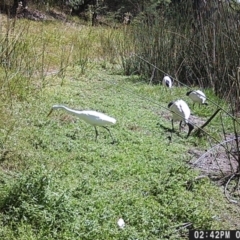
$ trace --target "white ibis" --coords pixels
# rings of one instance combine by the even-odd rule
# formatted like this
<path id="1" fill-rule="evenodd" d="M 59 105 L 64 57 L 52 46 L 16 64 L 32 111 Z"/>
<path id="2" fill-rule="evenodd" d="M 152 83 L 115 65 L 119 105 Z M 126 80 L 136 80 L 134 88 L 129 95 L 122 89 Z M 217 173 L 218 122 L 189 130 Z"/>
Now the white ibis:
<path id="1" fill-rule="evenodd" d="M 168 88 L 171 88 L 172 86 L 172 81 L 170 77 L 168 76 L 164 76 L 163 80 L 162 81 L 162 85 Z"/>
<path id="2" fill-rule="evenodd" d="M 194 129 L 194 127 L 188 120 L 190 116 L 191 112 L 186 102 L 180 99 L 180 100 L 173 101 L 168 104 L 168 107 L 172 113 L 172 132 L 174 131 L 174 127 L 173 122 L 176 121 L 180 121 L 179 127 L 179 131 L 181 131 L 181 126 L 182 122 L 183 122 L 188 125 L 189 129 L 187 136 L 188 137 L 193 129 Z"/>
<path id="3" fill-rule="evenodd" d="M 192 90 L 194 91 L 190 91 L 186 93 L 187 97 L 188 95 L 189 97 L 193 102 L 193 106 L 194 108 L 194 104 L 197 103 L 205 105 L 207 105 L 209 104 L 205 102 L 206 100 L 206 96 L 202 91 L 198 90 Z"/>
<path id="4" fill-rule="evenodd" d="M 95 140 L 96 142 L 97 140 L 98 135 L 99 135 L 96 127 L 99 126 L 105 128 L 109 133 L 113 141 L 113 143 L 115 142 L 110 131 L 107 127 L 108 126 L 113 125 L 116 123 L 116 119 L 106 115 L 103 113 L 91 110 L 82 110 L 84 111 L 79 110 L 75 110 L 70 108 L 63 105 L 53 105 L 52 108 L 49 113 L 48 116 L 51 114 L 54 109 L 62 109 L 73 115 L 74 115 L 85 121 L 87 123 L 93 126 L 94 126 L 96 135 Z"/>

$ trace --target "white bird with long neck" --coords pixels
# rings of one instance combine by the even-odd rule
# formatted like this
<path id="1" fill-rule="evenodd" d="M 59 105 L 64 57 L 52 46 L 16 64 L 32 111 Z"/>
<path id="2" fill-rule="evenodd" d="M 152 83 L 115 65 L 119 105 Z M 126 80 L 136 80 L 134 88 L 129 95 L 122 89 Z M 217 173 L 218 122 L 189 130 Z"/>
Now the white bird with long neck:
<path id="1" fill-rule="evenodd" d="M 113 141 L 113 143 L 115 142 L 110 131 L 107 126 L 113 125 L 116 124 L 116 119 L 107 115 L 103 113 L 91 110 L 82 110 L 84 111 L 79 110 L 75 110 L 70 108 L 63 105 L 53 105 L 52 108 L 47 116 L 49 116 L 52 112 L 53 110 L 58 109 L 62 109 L 71 114 L 74 115 L 83 120 L 87 123 L 93 126 L 94 126 L 95 130 L 96 138 L 95 136 L 95 141 L 97 141 L 97 139 L 98 135 L 99 135 L 96 127 L 99 126 L 105 128 L 109 133 Z"/>
<path id="2" fill-rule="evenodd" d="M 195 103 L 199 103 L 200 106 L 200 104 L 207 105 L 209 104 L 206 101 L 206 95 L 200 90 L 192 90 L 194 91 L 190 91 L 186 93 L 187 97 L 188 95 L 189 97 L 193 102 L 193 108 L 195 104 Z"/>
<path id="3" fill-rule="evenodd" d="M 194 129 L 194 126 L 188 121 L 190 116 L 191 112 L 186 102 L 180 99 L 180 100 L 173 101 L 168 104 L 168 107 L 172 113 L 172 132 L 174 131 L 174 127 L 173 122 L 176 121 L 180 121 L 179 127 L 179 131 L 181 131 L 181 126 L 182 122 L 183 122 L 188 125 L 189 129 L 187 136 L 188 137 L 193 129 Z"/>
<path id="4" fill-rule="evenodd" d="M 172 81 L 170 77 L 168 76 L 164 76 L 163 80 L 162 81 L 162 85 L 168 88 L 171 88 L 172 86 Z"/>

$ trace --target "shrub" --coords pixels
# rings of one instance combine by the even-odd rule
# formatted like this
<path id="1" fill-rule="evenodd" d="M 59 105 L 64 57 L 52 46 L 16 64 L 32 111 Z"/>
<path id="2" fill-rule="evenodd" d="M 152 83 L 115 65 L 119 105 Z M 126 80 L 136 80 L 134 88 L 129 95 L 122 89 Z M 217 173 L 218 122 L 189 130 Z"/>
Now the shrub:
<path id="1" fill-rule="evenodd" d="M 43 230 L 50 233 L 55 233 L 71 229 L 70 225 L 74 218 L 76 212 L 69 200 L 71 195 L 69 191 L 61 191 L 53 180 L 54 179 L 52 174 L 42 169 L 32 170 L 29 174 L 21 175 L 10 187 L 1 204 L 1 208 L 3 224 L 4 225 L 12 226 L 12 228 L 17 228 L 19 222 L 29 225 L 36 231 Z"/>

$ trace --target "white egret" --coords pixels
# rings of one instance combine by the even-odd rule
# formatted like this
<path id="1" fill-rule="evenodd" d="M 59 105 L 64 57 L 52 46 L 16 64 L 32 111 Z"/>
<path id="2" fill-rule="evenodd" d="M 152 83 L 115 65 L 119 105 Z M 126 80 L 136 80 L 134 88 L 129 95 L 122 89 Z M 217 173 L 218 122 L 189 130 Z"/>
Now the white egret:
<path id="1" fill-rule="evenodd" d="M 189 129 L 187 136 L 188 137 L 193 129 L 194 129 L 194 127 L 188 120 L 190 116 L 191 112 L 186 102 L 180 99 L 180 100 L 173 101 L 168 104 L 168 107 L 172 113 L 172 132 L 174 131 L 174 127 L 173 122 L 176 121 L 180 121 L 179 127 L 179 131 L 181 131 L 181 126 L 182 122 L 183 122 L 188 125 Z"/>
<path id="2" fill-rule="evenodd" d="M 113 125 L 116 123 L 116 119 L 112 117 L 108 116 L 103 113 L 91 110 L 82 110 L 84 111 L 79 110 L 75 110 L 70 108 L 63 105 L 53 105 L 52 108 L 49 113 L 48 116 L 51 114 L 54 109 L 63 109 L 69 113 L 76 116 L 93 126 L 94 126 L 96 135 L 95 140 L 96 142 L 97 140 L 98 135 L 99 135 L 96 127 L 99 126 L 105 128 L 109 133 L 113 141 L 113 143 L 115 142 L 110 131 L 107 127 L 108 126 Z"/>
<path id="3" fill-rule="evenodd" d="M 163 80 L 162 81 L 162 85 L 168 88 L 171 88 L 172 86 L 172 81 L 170 77 L 168 76 L 164 76 Z"/>
<path id="4" fill-rule="evenodd" d="M 121 218 L 119 218 L 117 222 L 117 223 L 119 227 L 119 228 L 123 229 L 125 227 L 125 223 L 123 219 Z"/>
<path id="5" fill-rule="evenodd" d="M 194 108 L 194 104 L 197 103 L 205 105 L 207 105 L 209 104 L 205 102 L 206 100 L 206 96 L 202 91 L 198 90 L 192 90 L 194 91 L 190 91 L 186 93 L 187 97 L 188 95 L 189 97 L 193 102 L 193 106 Z"/>

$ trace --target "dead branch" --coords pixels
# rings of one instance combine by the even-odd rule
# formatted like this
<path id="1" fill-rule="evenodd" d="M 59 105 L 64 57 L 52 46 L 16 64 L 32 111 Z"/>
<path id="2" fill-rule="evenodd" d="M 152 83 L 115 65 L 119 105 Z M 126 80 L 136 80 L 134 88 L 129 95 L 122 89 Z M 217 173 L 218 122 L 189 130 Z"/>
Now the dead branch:
<path id="1" fill-rule="evenodd" d="M 200 134 L 203 128 L 207 126 L 217 114 L 221 109 L 219 109 L 221 108 L 217 109 L 213 115 L 201 126 L 199 127 L 198 128 L 193 134 L 195 136 L 199 137 Z"/>
<path id="2" fill-rule="evenodd" d="M 235 203 L 238 203 L 238 201 L 231 199 L 230 198 L 227 194 L 227 189 L 230 182 L 236 175 L 237 174 L 232 174 L 232 175 L 228 180 L 224 188 L 224 192 L 226 197 L 229 202 L 237 204 Z"/>

